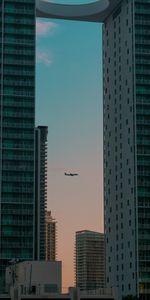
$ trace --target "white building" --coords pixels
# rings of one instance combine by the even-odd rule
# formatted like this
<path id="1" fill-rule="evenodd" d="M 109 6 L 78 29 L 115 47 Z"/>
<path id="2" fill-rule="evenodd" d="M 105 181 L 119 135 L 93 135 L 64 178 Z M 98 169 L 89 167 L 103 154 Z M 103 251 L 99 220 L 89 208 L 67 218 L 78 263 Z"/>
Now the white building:
<path id="1" fill-rule="evenodd" d="M 61 262 L 35 261 L 29 261 L 15 263 L 6 268 L 6 274 L 7 294 L 0 294 L 0 300 L 42 300 L 46 299 L 55 300 L 112 300 L 118 300 L 118 289 L 114 288 L 101 288 L 94 290 L 86 291 L 82 291 L 78 288 L 73 287 L 69 289 L 67 293 L 61 293 Z"/>
<path id="2" fill-rule="evenodd" d="M 53 300 L 119 300 L 118 297 L 118 293 L 117 289 L 113 288 L 109 289 L 110 288 L 100 289 L 96 291 L 92 291 L 88 292 L 86 291 L 82 291 L 78 288 L 69 288 L 69 291 L 66 293 L 62 293 L 54 294 L 56 293 L 42 294 L 43 293 L 36 295 L 38 294 L 33 293 L 27 294 L 25 295 L 20 293 L 19 294 L 17 289 L 15 289 L 15 293 L 10 295 L 6 294 L 0 294 L 0 300 L 42 300 L 46 299 Z"/>
<path id="3" fill-rule="evenodd" d="M 25 261 L 21 262 L 11 265 L 6 268 L 6 288 L 7 292 L 11 294 L 17 292 L 18 295 L 32 295 L 42 296 L 50 294 L 61 294 L 61 284 L 62 286 L 61 279 L 61 261 L 54 262 L 40 261 Z"/>
<path id="4" fill-rule="evenodd" d="M 46 211 L 45 229 L 46 233 L 46 260 L 55 261 L 56 259 L 57 254 L 56 251 L 57 238 L 56 221 L 52 216 L 51 211 Z"/>

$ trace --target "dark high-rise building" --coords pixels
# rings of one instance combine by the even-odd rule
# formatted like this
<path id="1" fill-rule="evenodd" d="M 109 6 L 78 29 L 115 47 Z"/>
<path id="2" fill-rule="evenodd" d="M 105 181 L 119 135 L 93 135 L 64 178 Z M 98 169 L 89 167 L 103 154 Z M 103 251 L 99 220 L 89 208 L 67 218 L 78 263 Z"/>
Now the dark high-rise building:
<path id="1" fill-rule="evenodd" d="M 36 229 L 35 238 L 35 259 L 41 260 L 45 260 L 46 256 L 45 251 L 46 253 L 46 228 L 45 224 L 46 220 L 46 216 L 47 194 L 47 143 L 48 127 L 46 126 L 38 126 L 35 131 L 36 136 L 35 159 L 35 200 L 36 198 L 35 205 L 35 212 L 36 210 L 35 217 L 36 222 L 35 231 Z"/>
<path id="2" fill-rule="evenodd" d="M 126 295 L 140 295 L 143 300 L 150 298 L 150 198 L 150 85 L 150 72 L 149 68 L 150 62 L 150 42 L 149 38 L 150 26 L 150 2 L 147 0 L 122 0 L 119 4 L 114 0 L 115 7 L 105 20 L 103 28 L 103 48 L 104 70 L 104 177 L 105 219 L 106 247 L 106 278 L 108 287 L 114 286 L 118 286 L 120 298 Z"/>
<path id="3" fill-rule="evenodd" d="M 35 184 L 34 175 L 35 171 L 34 166 L 35 132 L 35 0 L 1 0 L 0 3 L 0 291 L 4 291 L 4 274 L 6 266 L 11 259 L 16 258 L 26 260 L 30 260 L 34 259 L 35 247 L 35 240 L 34 236 L 35 228 Z"/>

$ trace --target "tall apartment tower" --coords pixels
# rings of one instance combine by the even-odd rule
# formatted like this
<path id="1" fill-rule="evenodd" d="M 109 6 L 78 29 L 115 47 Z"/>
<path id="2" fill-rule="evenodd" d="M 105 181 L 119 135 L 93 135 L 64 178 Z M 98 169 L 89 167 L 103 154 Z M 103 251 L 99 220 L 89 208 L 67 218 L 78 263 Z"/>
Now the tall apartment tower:
<path id="1" fill-rule="evenodd" d="M 35 235 L 35 259 L 41 260 L 45 260 L 46 256 L 45 257 L 46 237 L 46 230 L 45 225 L 46 217 L 47 195 L 47 143 L 48 127 L 46 126 L 38 126 L 35 130 L 35 184 L 35 219 L 36 223 L 35 230 L 36 230 Z"/>
<path id="2" fill-rule="evenodd" d="M 141 295 L 141 299 L 149 299 L 150 295 L 150 67 L 150 1 L 146 0 L 122 0 L 107 17 L 104 22 L 103 33 L 104 104 L 104 189 L 106 252 L 106 282 L 108 287 L 115 286 L 119 287 L 120 296 L 129 294 L 136 295 Z"/>
<path id="3" fill-rule="evenodd" d="M 56 220 L 52 217 L 51 212 L 52 211 L 47 211 L 46 214 L 46 260 L 53 261 L 57 260 L 56 259 L 56 241 L 57 237 L 56 224 Z"/>
<path id="4" fill-rule="evenodd" d="M 89 290 L 95 290 L 99 288 L 103 288 L 105 285 L 105 261 L 104 238 L 104 234 L 97 232 L 86 230 L 82 230 L 84 231 L 80 231 L 76 232 L 75 251 L 75 271 L 76 287 L 78 287 L 82 290 L 84 291 Z"/>
<path id="5" fill-rule="evenodd" d="M 35 104 L 35 0 L 1 0 L 0 3 L 0 293 L 4 290 L 5 285 L 4 283 L 5 267 L 11 259 L 17 258 L 30 260 L 34 259 L 34 244 L 35 218 L 34 175 L 34 150 Z"/>

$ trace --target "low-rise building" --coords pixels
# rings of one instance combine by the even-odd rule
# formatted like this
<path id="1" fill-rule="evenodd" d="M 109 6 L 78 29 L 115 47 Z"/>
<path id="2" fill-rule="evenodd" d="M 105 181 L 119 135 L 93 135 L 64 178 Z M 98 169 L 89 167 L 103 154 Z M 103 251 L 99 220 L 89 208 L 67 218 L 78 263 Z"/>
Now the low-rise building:
<path id="1" fill-rule="evenodd" d="M 117 289 L 113 288 L 101 289 L 94 291 L 80 291 L 80 289 L 78 288 L 70 288 L 68 292 L 69 293 L 59 293 L 57 294 L 53 293 L 49 293 L 44 295 L 42 294 L 38 295 L 32 292 L 32 293 L 24 295 L 25 294 L 18 293 L 18 290 L 15 290 L 15 293 L 10 296 L 8 295 L 0 295 L 0 300 L 43 300 L 47 299 L 52 300 L 118 300 L 118 296 Z"/>
<path id="2" fill-rule="evenodd" d="M 62 285 L 61 282 L 62 281 L 61 276 L 61 261 L 54 262 L 38 261 L 25 261 L 23 262 L 15 263 L 6 268 L 6 291 L 11 294 L 16 293 L 16 290 L 19 297 L 22 296 L 30 295 L 41 296 L 39 295 L 45 296 L 48 294 L 61 294 Z"/>
<path id="3" fill-rule="evenodd" d="M 62 293 L 61 278 L 61 262 L 35 261 L 25 261 L 15 263 L 15 262 L 6 269 L 6 282 L 7 294 L 0 295 L 0 300 L 43 300 L 47 299 L 52 300 L 118 300 L 117 292 L 117 288 L 100 288 L 95 290 L 81 291 L 80 288 L 70 287 L 67 293 Z"/>

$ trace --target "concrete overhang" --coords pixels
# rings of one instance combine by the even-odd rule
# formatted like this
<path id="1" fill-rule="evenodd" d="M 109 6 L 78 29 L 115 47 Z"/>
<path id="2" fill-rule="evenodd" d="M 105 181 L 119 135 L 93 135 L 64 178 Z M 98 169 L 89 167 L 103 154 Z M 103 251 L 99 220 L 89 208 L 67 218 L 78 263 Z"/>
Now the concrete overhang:
<path id="1" fill-rule="evenodd" d="M 72 5 L 64 4 L 52 3 L 48 1 L 40 0 L 36 0 L 36 16 L 42 18 L 62 19 L 67 20 L 79 21 L 98 22 L 104 22 L 104 21 L 112 12 L 119 4 L 122 0 L 98 0 L 91 3 L 85 4 Z"/>

